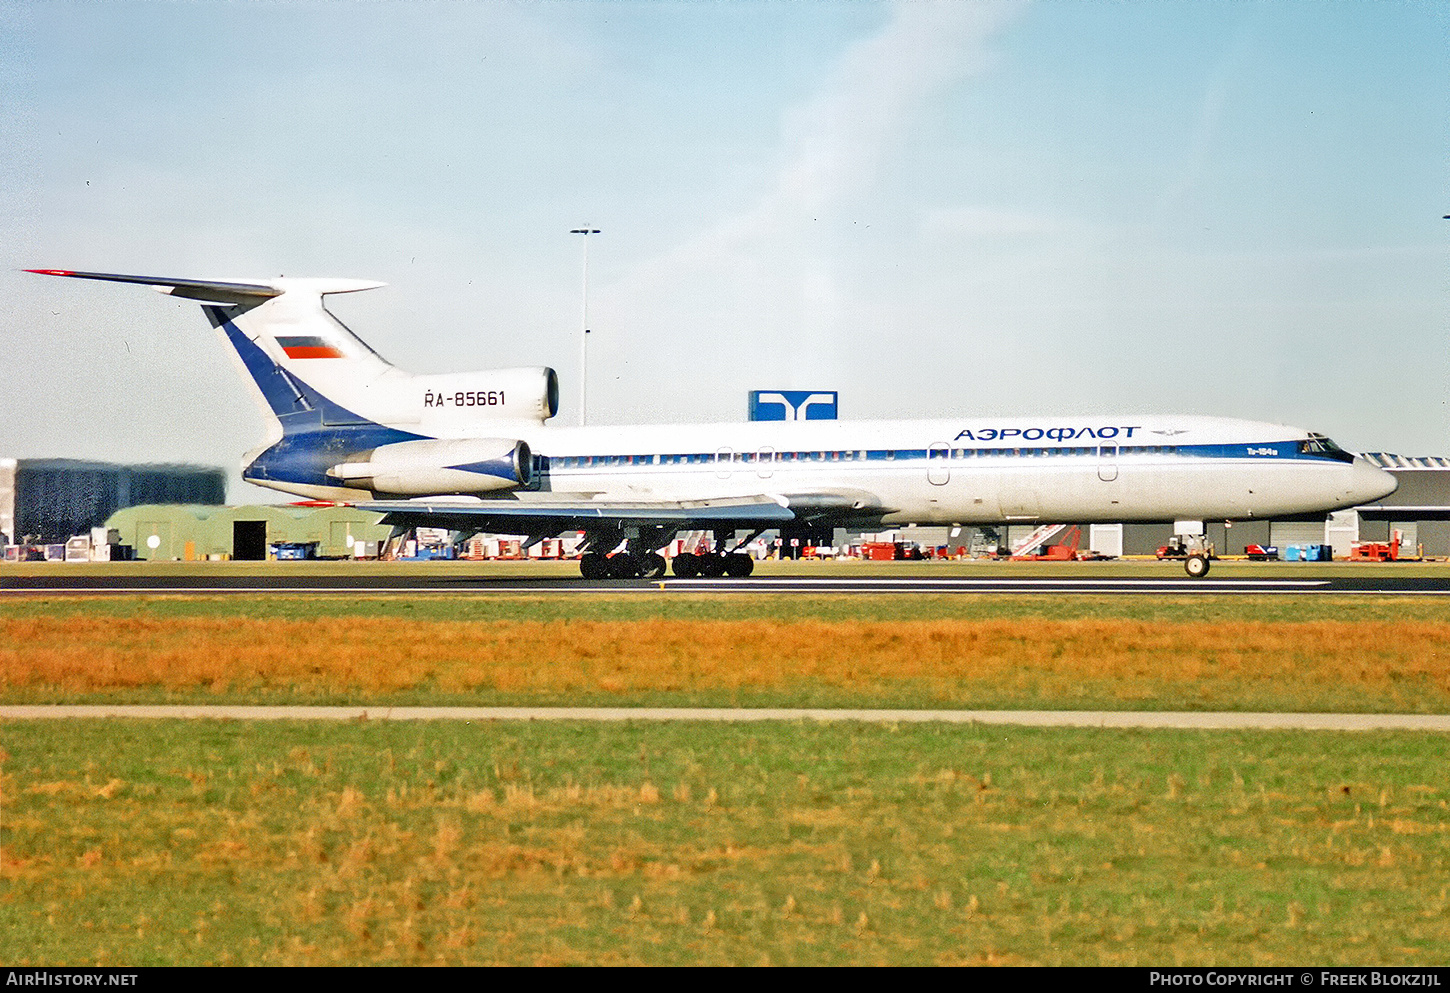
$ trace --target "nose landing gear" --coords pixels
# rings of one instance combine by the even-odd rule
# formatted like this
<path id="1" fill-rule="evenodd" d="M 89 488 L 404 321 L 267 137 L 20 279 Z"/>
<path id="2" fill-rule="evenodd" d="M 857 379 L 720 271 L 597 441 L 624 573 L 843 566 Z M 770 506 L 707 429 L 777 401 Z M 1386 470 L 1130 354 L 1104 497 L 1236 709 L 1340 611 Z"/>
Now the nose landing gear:
<path id="1" fill-rule="evenodd" d="M 1182 560 L 1188 576 L 1195 579 L 1205 577 L 1209 571 L 1211 562 L 1216 556 L 1214 545 L 1206 539 L 1201 529 L 1196 533 L 1189 531 L 1180 531 L 1174 534 L 1167 544 L 1157 550 L 1156 557 L 1161 560 L 1166 559 Z"/>

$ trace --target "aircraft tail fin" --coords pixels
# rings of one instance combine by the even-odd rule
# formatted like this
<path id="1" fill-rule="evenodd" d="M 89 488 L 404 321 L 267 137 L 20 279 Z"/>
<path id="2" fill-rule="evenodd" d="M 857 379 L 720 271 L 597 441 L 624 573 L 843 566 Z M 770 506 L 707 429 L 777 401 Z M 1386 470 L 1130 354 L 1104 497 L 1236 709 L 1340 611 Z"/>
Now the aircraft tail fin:
<path id="1" fill-rule="evenodd" d="M 262 280 L 209 280 L 31 268 L 31 273 L 151 286 L 164 294 L 200 302 L 209 320 L 232 348 L 272 415 L 279 418 L 302 410 L 323 409 L 326 423 L 353 424 L 386 418 L 390 413 L 369 400 L 369 387 L 385 377 L 405 377 L 324 308 L 322 297 L 329 294 L 352 292 L 381 287 L 384 283 L 350 279 L 279 278 Z"/>

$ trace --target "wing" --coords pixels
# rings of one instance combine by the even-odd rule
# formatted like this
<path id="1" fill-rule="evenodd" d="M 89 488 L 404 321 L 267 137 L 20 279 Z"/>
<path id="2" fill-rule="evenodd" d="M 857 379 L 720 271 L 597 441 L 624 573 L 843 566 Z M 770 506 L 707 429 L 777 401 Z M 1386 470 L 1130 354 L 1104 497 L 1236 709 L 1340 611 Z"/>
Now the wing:
<path id="1" fill-rule="evenodd" d="M 502 499 L 467 501 L 445 498 L 363 502 L 354 505 L 360 510 L 384 514 L 381 524 L 405 527 L 434 527 L 460 531 L 512 534 L 556 534 L 573 530 L 586 530 L 604 525 L 675 525 L 681 529 L 692 527 L 768 527 L 798 520 L 796 512 L 769 496 L 714 500 L 629 502 L 592 500 L 575 494 L 562 499 Z"/>

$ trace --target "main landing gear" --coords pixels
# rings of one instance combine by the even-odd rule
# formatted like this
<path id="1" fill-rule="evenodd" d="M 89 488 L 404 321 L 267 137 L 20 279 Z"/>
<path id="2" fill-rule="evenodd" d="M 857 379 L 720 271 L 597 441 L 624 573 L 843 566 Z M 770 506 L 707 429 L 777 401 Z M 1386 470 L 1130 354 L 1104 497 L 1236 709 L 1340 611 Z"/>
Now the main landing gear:
<path id="1" fill-rule="evenodd" d="M 674 575 L 681 578 L 693 578 L 699 576 L 709 578 L 728 576 L 732 578 L 744 578 L 753 574 L 754 560 L 750 555 L 743 553 L 708 553 L 698 554 L 685 552 L 675 557 L 673 564 Z"/>
<path id="2" fill-rule="evenodd" d="M 635 554 L 622 551 L 608 556 L 593 552 L 587 553 L 580 560 L 581 577 L 589 580 L 642 578 L 655 579 L 663 577 L 667 570 L 666 560 L 657 553 Z M 679 578 L 720 577 L 745 578 L 753 573 L 754 559 L 745 553 L 707 554 L 682 553 L 674 558 L 673 573 Z"/>
<path id="3" fill-rule="evenodd" d="M 702 550 L 694 553 L 682 552 L 673 559 L 673 572 L 679 578 L 718 578 L 725 576 L 732 578 L 745 578 L 750 576 L 754 569 L 754 560 L 749 554 L 739 551 L 761 534 L 764 529 L 755 529 L 743 540 L 737 540 L 728 545 L 726 534 L 716 530 L 713 551 L 709 550 L 709 544 L 700 545 Z"/>
<path id="4" fill-rule="evenodd" d="M 608 556 L 593 552 L 586 553 L 580 560 L 580 568 L 583 578 L 592 580 L 603 579 L 625 579 L 636 578 L 655 579 L 664 576 L 667 567 L 665 559 L 656 553 L 633 554 L 626 550 Z"/>
<path id="5" fill-rule="evenodd" d="M 594 551 L 586 552 L 580 559 L 580 574 L 587 580 L 640 578 L 657 579 L 666 575 L 667 565 L 665 558 L 655 552 L 637 550 L 659 547 L 665 543 L 670 533 L 662 527 L 641 534 L 621 537 L 619 532 L 604 532 L 590 536 L 589 547 L 620 548 L 611 555 Z M 673 559 L 673 575 L 683 578 L 706 577 L 746 578 L 754 572 L 754 559 L 748 554 L 727 548 L 739 549 L 761 533 L 758 529 L 745 540 L 727 547 L 724 535 L 717 535 L 712 552 L 709 543 L 702 544 L 700 552 L 683 552 Z"/>

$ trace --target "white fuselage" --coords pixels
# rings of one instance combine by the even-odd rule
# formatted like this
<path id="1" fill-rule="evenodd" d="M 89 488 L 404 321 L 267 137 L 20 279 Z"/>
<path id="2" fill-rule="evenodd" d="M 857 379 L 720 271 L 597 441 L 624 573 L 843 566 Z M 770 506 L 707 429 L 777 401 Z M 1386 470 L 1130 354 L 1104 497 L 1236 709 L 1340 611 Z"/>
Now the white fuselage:
<path id="1" fill-rule="evenodd" d="M 1326 511 L 1373 500 L 1393 490 L 1394 478 L 1360 459 L 1350 462 L 1300 453 L 1308 432 L 1282 425 L 1205 417 L 1096 416 L 863 422 L 835 421 L 600 427 L 518 426 L 517 434 L 536 453 L 538 490 L 592 495 L 597 501 L 683 501 L 767 495 L 798 503 L 816 494 L 858 496 L 864 512 L 878 505 L 883 523 L 1118 522 L 1264 518 Z"/>

